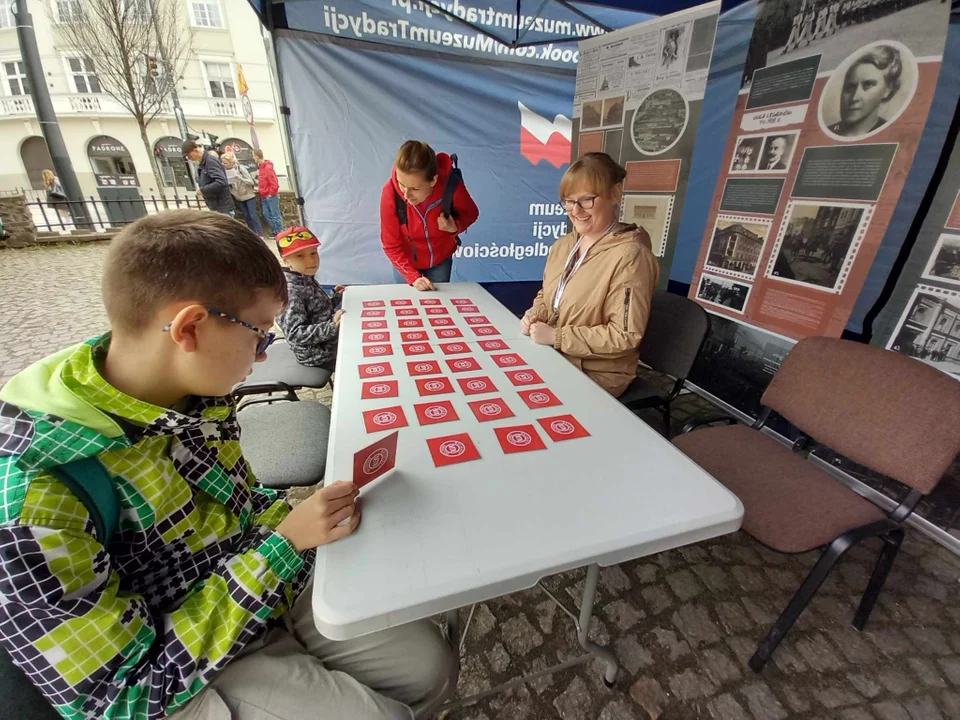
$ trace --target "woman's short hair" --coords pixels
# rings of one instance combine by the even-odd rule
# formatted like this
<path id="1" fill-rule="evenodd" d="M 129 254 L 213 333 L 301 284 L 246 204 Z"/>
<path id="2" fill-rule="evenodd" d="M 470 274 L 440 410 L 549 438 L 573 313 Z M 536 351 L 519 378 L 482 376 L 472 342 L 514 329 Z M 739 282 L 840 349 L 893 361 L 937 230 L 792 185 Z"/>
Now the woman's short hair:
<path id="1" fill-rule="evenodd" d="M 396 169 L 406 174 L 413 175 L 424 175 L 428 181 L 436 177 L 438 173 L 436 152 L 426 143 L 414 140 L 409 140 L 402 145 L 397 155 L 395 162 Z"/>
<path id="2" fill-rule="evenodd" d="M 562 177 L 559 188 L 559 194 L 561 199 L 568 196 L 578 188 L 584 188 L 599 195 L 608 195 L 618 184 L 622 183 L 627 173 L 610 155 L 600 152 L 591 152 L 585 154 L 571 164 Z"/>
<path id="3" fill-rule="evenodd" d="M 864 64 L 871 64 L 883 73 L 887 89 L 886 99 L 896 94 L 900 90 L 903 67 L 900 51 L 895 48 L 885 45 L 880 45 L 869 50 L 862 55 L 851 65 L 846 74 L 849 75 L 858 66 Z"/>

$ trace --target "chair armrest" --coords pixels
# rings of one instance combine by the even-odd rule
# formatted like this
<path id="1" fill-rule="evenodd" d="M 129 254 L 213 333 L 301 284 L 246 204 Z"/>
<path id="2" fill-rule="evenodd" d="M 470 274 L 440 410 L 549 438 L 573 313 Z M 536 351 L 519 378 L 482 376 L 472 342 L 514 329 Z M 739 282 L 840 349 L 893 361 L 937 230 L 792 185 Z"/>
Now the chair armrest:
<path id="1" fill-rule="evenodd" d="M 296 395 L 292 387 L 283 382 L 275 381 L 268 382 L 241 384 L 234 389 L 232 394 L 235 400 L 250 395 L 266 394 L 280 392 L 286 393 L 289 399 L 296 399 Z"/>
<path id="2" fill-rule="evenodd" d="M 737 419 L 727 416 L 707 416 L 700 418 L 694 418 L 686 422 L 681 428 L 678 434 L 685 434 L 697 428 L 716 423 L 721 423 L 729 425 L 737 425 Z"/>
<path id="3" fill-rule="evenodd" d="M 251 406 L 262 404 L 270 404 L 278 402 L 300 402 L 299 398 L 294 395 L 292 397 L 268 395 L 262 397 L 248 398 L 241 400 L 237 405 L 237 412 L 239 413 Z"/>

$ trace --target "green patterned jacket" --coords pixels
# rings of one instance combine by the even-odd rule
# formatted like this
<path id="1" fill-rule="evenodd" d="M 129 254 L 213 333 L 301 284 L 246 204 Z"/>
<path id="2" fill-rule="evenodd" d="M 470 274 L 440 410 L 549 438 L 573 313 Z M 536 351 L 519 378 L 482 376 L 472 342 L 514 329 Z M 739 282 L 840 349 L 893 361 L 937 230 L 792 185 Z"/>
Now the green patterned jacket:
<path id="1" fill-rule="evenodd" d="M 64 718 L 162 718 L 187 702 L 274 618 L 285 612 L 309 580 L 314 553 L 300 553 L 274 529 L 290 510 L 276 492 L 254 487 L 254 478 L 241 453 L 235 407 L 228 398 L 190 398 L 175 411 L 154 406 L 120 393 L 104 381 L 97 368 L 109 344 L 109 334 L 46 358 L 13 378 L 0 392 L 0 642 Z M 84 506 L 45 469 L 91 455 L 97 455 L 113 479 L 122 508 L 118 530 L 104 549 Z"/>

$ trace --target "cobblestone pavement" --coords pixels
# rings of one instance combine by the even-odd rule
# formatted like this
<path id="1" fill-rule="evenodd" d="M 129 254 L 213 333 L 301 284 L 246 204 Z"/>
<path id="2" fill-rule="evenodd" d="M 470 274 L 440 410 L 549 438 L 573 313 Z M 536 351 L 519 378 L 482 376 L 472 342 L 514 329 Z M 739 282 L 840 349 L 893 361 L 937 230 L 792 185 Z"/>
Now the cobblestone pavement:
<path id="1" fill-rule="evenodd" d="M 813 553 L 789 557 L 768 551 L 742 532 L 603 570 L 592 632 L 594 639 L 613 645 L 623 667 L 615 688 L 605 688 L 598 665 L 592 661 L 447 713 L 447 720 L 543 719 L 582 720 L 672 719 L 765 720 L 804 718 L 839 720 L 928 720 L 960 717 L 960 559 L 911 530 L 865 633 L 859 633 L 849 625 L 879 546 L 872 544 L 850 550 L 759 677 L 746 668 L 747 659 L 816 558 Z M 38 357 L 101 330 L 105 321 L 99 298 L 99 269 L 105 245 L 0 252 L 0 320 L 5 328 L 0 362 L 1 380 Z M 516 677 L 580 655 L 573 626 L 542 592 L 535 589 L 479 605 L 466 638 L 458 696 L 465 697 Z M 578 605 L 585 572 L 577 571 L 544 580 L 548 588 L 571 607 Z M 700 399 L 689 394 L 678 400 L 675 416 L 680 420 L 706 407 Z M 644 513 L 641 507 L 620 511 Z M 329 393 L 314 398 L 329 402 Z"/>

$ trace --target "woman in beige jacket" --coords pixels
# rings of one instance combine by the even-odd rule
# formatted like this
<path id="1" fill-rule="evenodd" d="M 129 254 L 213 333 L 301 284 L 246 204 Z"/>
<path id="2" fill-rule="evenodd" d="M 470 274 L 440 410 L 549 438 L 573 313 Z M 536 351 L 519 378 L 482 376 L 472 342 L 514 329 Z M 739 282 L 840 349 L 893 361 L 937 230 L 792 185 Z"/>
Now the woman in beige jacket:
<path id="1" fill-rule="evenodd" d="M 638 349 L 647 324 L 652 295 L 659 279 L 659 264 L 652 252 L 649 235 L 644 229 L 618 222 L 625 171 L 606 153 L 588 153 L 572 164 L 561 179 L 560 198 L 575 230 L 555 242 L 547 258 L 542 288 L 521 321 L 521 330 L 539 344 L 552 346 L 613 396 L 620 397 L 635 376 L 639 357 Z"/>

